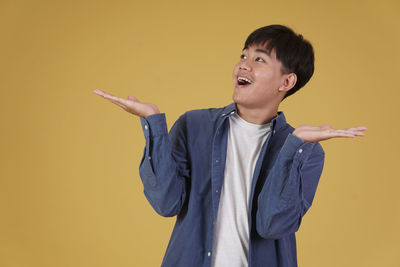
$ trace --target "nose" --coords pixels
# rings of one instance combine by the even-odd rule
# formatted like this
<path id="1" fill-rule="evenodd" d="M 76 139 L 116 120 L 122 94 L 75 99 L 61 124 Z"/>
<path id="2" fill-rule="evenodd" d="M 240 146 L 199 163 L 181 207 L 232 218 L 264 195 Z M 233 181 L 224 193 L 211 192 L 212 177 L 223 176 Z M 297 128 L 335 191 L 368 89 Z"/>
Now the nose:
<path id="1" fill-rule="evenodd" d="M 243 61 L 239 62 L 239 69 L 242 70 L 251 71 L 251 66 L 250 66 L 248 61 L 246 60 L 241 60 Z"/>

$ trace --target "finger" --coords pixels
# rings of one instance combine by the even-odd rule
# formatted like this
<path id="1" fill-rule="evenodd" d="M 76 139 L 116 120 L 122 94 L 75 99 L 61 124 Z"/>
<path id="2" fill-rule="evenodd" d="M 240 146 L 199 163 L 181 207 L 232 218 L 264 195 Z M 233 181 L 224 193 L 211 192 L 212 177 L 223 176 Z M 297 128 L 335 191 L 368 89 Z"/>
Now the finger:
<path id="1" fill-rule="evenodd" d="M 129 104 L 128 100 L 118 97 L 111 95 L 107 93 L 103 96 L 107 99 L 115 101 L 126 106 L 130 105 Z"/>
<path id="2" fill-rule="evenodd" d="M 347 132 L 355 135 L 359 135 L 364 136 L 365 134 L 363 133 L 364 129 L 361 130 L 357 128 L 352 128 L 348 130 L 346 130 Z"/>
<path id="3" fill-rule="evenodd" d="M 330 132 L 329 134 L 334 137 L 353 137 L 356 135 L 352 132 L 350 132 L 346 130 L 338 129 L 340 130 L 335 130 Z"/>
<path id="4" fill-rule="evenodd" d="M 128 99 L 133 101 L 136 102 L 140 102 L 136 97 L 132 96 L 128 96 Z"/>
<path id="5" fill-rule="evenodd" d="M 321 125 L 320 128 L 325 129 L 331 129 L 332 128 L 330 124 L 325 124 L 327 125 Z"/>
<path id="6" fill-rule="evenodd" d="M 337 134 L 333 137 L 351 138 L 352 138 L 356 136 L 356 135 L 344 133 L 340 133 L 338 134 Z"/>
<path id="7" fill-rule="evenodd" d="M 98 95 L 103 96 L 106 92 L 103 91 L 99 89 L 95 89 L 93 92 Z"/>
<path id="8" fill-rule="evenodd" d="M 112 103 L 116 104 L 126 110 L 127 108 L 125 105 L 119 102 L 109 99 Z"/>
<path id="9" fill-rule="evenodd" d="M 101 96 L 102 96 L 107 99 L 111 102 L 118 105 L 119 106 L 126 110 L 127 108 L 126 104 L 126 100 L 112 95 L 106 92 L 99 89 L 95 89 L 93 92 Z"/>
<path id="10" fill-rule="evenodd" d="M 359 126 L 357 127 L 353 127 L 353 128 L 362 130 L 366 130 L 368 128 L 364 126 Z"/>
<path id="11" fill-rule="evenodd" d="M 368 129 L 364 126 L 360 126 L 359 127 L 355 127 L 343 129 L 340 130 L 358 131 L 363 131 Z"/>
<path id="12" fill-rule="evenodd" d="M 367 127 L 363 126 L 358 126 L 360 127 L 356 127 L 356 129 L 361 130 L 367 130 Z"/>
<path id="13" fill-rule="evenodd" d="M 104 97 L 105 98 L 113 96 L 113 95 L 110 94 L 104 91 L 97 89 L 93 91 L 95 93 L 99 95 Z"/>

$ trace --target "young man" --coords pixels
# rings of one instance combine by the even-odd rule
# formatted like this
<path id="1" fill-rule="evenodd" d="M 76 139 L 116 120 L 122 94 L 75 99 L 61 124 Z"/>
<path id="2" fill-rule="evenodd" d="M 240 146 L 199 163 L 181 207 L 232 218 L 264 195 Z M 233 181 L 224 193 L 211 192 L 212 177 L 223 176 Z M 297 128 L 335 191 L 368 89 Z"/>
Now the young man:
<path id="1" fill-rule="evenodd" d="M 165 116 L 154 104 L 144 103 L 131 96 L 126 99 L 119 98 L 99 90 L 94 91 L 134 115 L 140 116 L 146 143 L 143 157 L 139 168 L 145 195 L 156 212 L 163 216 L 177 216 L 176 223 L 161 266 L 196 266 L 240 267 L 245 266 L 292 267 L 297 265 L 295 232 L 299 229 L 302 218 L 312 203 L 324 163 L 324 151 L 318 142 L 329 138 L 363 136 L 364 127 L 335 130 L 328 125 L 317 126 L 303 125 L 295 129 L 288 124 L 283 113 L 277 109 L 282 100 L 304 86 L 312 76 L 314 69 L 314 55 L 312 45 L 284 25 L 271 25 L 256 30 L 247 37 L 240 60 L 233 70 L 234 91 L 232 104 L 222 108 L 187 111 L 176 121 L 168 134 Z"/>

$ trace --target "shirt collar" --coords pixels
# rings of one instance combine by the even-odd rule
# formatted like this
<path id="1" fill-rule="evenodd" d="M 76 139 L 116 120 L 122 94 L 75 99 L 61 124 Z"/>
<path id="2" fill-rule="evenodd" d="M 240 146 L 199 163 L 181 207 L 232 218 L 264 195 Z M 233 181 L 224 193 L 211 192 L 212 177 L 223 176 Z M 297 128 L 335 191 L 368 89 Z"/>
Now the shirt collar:
<path id="1" fill-rule="evenodd" d="M 283 111 L 277 111 L 278 115 L 271 121 L 271 129 L 274 130 L 278 130 L 286 125 L 286 119 Z M 237 113 L 237 109 L 235 101 L 227 106 L 224 107 L 221 116 L 224 118 L 229 117 L 235 113 Z"/>

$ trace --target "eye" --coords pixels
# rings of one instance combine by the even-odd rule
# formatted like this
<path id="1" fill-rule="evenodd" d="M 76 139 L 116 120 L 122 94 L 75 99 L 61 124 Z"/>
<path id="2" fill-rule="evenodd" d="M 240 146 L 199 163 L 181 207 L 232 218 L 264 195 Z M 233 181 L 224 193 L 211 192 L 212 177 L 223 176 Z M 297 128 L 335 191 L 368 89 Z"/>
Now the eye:
<path id="1" fill-rule="evenodd" d="M 240 57 L 242 59 L 246 59 L 248 57 L 243 54 L 241 54 Z"/>
<path id="2" fill-rule="evenodd" d="M 257 56 L 256 61 L 260 62 L 265 62 L 264 59 L 260 58 L 262 57 L 258 57 Z M 260 60 L 261 60 L 262 61 L 260 61 Z"/>

